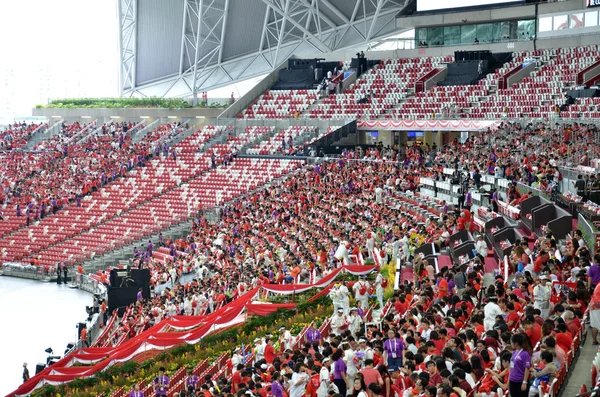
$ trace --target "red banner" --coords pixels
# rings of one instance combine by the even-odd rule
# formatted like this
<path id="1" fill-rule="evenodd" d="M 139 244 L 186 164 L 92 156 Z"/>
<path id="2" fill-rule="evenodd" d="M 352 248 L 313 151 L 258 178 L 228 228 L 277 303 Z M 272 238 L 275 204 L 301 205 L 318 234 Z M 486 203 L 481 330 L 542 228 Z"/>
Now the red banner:
<path id="1" fill-rule="evenodd" d="M 292 284 L 288 285 L 270 284 L 255 288 L 218 310 L 206 316 L 175 316 L 164 320 L 135 337 L 114 348 L 90 348 L 80 349 L 30 379 L 9 395 L 9 397 L 29 395 L 33 391 L 47 384 L 56 385 L 67 383 L 78 378 L 92 376 L 96 373 L 118 363 L 127 361 L 139 353 L 153 349 L 166 350 L 184 343 L 196 344 L 204 337 L 221 329 L 244 322 L 246 317 L 245 313 L 259 315 L 266 315 L 282 308 L 293 309 L 295 304 L 283 304 L 259 303 L 251 301 L 261 288 L 274 293 L 285 294 L 305 291 L 311 288 L 324 288 L 330 285 L 343 270 L 355 275 L 363 275 L 375 270 L 377 266 L 348 265 L 339 268 L 314 284 Z M 87 366 L 74 366 L 74 364 L 87 364 Z"/>

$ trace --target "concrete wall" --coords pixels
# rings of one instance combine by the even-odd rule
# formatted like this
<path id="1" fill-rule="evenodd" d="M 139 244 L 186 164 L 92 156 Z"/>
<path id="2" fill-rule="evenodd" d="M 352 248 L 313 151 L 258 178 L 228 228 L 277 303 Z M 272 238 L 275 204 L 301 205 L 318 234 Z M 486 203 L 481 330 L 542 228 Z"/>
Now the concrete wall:
<path id="1" fill-rule="evenodd" d="M 433 13 L 415 14 L 408 16 L 400 17 L 396 19 L 396 27 L 401 29 L 449 25 L 454 25 L 464 23 L 475 23 L 482 22 L 530 19 L 535 18 L 536 14 L 536 5 L 515 5 L 517 6 L 502 7 L 480 10 L 467 11 L 469 10 L 445 12 L 447 13 Z M 555 13 L 580 9 L 585 7 L 583 0 L 571 0 L 561 2 L 540 4 L 538 10 L 538 14 Z"/>
<path id="2" fill-rule="evenodd" d="M 224 110 L 221 108 L 209 108 L 173 109 L 143 108 L 119 109 L 98 108 L 94 109 L 81 108 L 81 109 L 45 109 L 32 109 L 33 115 L 48 118 L 50 125 L 63 118 L 66 122 L 88 122 L 96 120 L 100 123 L 115 121 L 130 121 L 139 122 L 142 118 L 146 119 L 148 124 L 157 119 L 161 119 L 161 123 L 186 120 L 189 119 L 191 124 L 214 124 L 218 115 Z"/>
<path id="3" fill-rule="evenodd" d="M 524 68 L 523 68 L 514 74 L 508 77 L 506 83 L 507 83 L 507 87 L 511 87 L 512 85 L 517 83 L 521 81 L 524 77 L 529 76 L 531 73 L 535 68 L 535 62 L 532 62 Z"/>

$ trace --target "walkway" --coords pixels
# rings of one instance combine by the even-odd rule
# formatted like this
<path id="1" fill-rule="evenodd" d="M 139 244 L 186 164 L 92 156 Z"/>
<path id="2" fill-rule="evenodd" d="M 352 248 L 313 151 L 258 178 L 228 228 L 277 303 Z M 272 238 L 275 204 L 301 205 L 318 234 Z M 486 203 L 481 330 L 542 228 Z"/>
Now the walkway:
<path id="1" fill-rule="evenodd" d="M 588 326 L 588 334 L 584 345 L 581 346 L 579 355 L 576 359 L 574 367 L 570 368 L 569 371 L 570 375 L 563 389 L 562 396 L 567 397 L 577 396 L 582 385 L 585 384 L 590 391 L 591 381 L 591 365 L 598 351 L 597 346 L 592 346 L 592 341 L 591 332 Z"/>

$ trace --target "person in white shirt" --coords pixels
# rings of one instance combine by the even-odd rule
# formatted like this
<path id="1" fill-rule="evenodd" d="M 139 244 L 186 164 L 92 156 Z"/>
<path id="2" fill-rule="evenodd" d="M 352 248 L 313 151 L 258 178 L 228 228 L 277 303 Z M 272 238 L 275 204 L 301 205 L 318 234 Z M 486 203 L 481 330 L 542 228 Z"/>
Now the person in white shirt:
<path id="1" fill-rule="evenodd" d="M 292 336 L 289 330 L 287 330 L 285 326 L 281 326 L 279 330 L 280 333 L 282 333 L 281 338 L 280 340 L 284 347 L 284 350 L 291 348 Z"/>
<path id="2" fill-rule="evenodd" d="M 307 370 L 305 364 L 299 362 L 296 366 L 290 382 L 289 397 L 302 397 L 305 393 L 305 387 L 310 379 L 310 375 L 306 372 Z"/>
<path id="3" fill-rule="evenodd" d="M 475 247 L 477 254 L 484 258 L 487 257 L 488 251 L 487 243 L 484 241 L 484 237 L 483 235 L 479 235 L 476 242 Z"/>
<path id="4" fill-rule="evenodd" d="M 496 320 L 496 316 L 500 315 L 504 315 L 503 311 L 497 303 L 497 298 L 498 297 L 494 296 L 489 298 L 489 303 L 486 304 L 484 308 L 484 329 L 487 331 L 493 329 Z"/>
<path id="5" fill-rule="evenodd" d="M 341 307 L 341 301 L 339 291 L 339 284 L 335 284 L 329 293 L 329 297 L 331 298 L 334 309 Z"/>
<path id="6" fill-rule="evenodd" d="M 191 316 L 192 314 L 192 298 L 193 297 L 189 296 L 185 299 L 184 304 L 184 314 L 187 316 Z"/>
<path id="7" fill-rule="evenodd" d="M 350 304 L 349 298 L 350 294 L 350 293 L 345 283 L 342 283 L 339 288 L 340 299 L 341 305 L 343 309 L 346 316 L 349 314 Z"/>
<path id="8" fill-rule="evenodd" d="M 261 338 L 256 338 L 255 341 L 256 345 L 255 349 L 255 353 L 256 361 L 260 361 L 260 360 L 264 359 L 265 344 L 263 339 Z"/>
<path id="9" fill-rule="evenodd" d="M 327 397 L 328 395 L 329 385 L 331 384 L 329 367 L 330 361 L 329 357 L 325 357 L 322 361 L 322 366 L 319 374 L 320 384 L 317 390 L 317 397 Z"/>
<path id="10" fill-rule="evenodd" d="M 541 317 L 544 319 L 548 318 L 550 310 L 551 287 L 547 284 L 548 276 L 542 274 L 539 279 L 540 283 L 534 287 L 533 292 L 534 308 L 541 310 Z"/>
<path id="11" fill-rule="evenodd" d="M 365 276 L 362 276 L 360 281 L 354 284 L 352 288 L 355 295 L 355 299 L 361 303 L 363 308 L 368 308 L 368 295 L 369 283 L 365 280 Z"/>
<path id="12" fill-rule="evenodd" d="M 383 203 L 383 190 L 382 188 L 378 186 L 375 190 L 375 198 L 376 202 L 380 204 Z"/>
<path id="13" fill-rule="evenodd" d="M 336 312 L 333 316 L 331 320 L 331 324 L 332 332 L 337 335 L 341 335 L 345 330 L 346 329 L 347 321 L 345 314 L 344 316 L 344 311 L 342 308 L 338 308 Z"/>
<path id="14" fill-rule="evenodd" d="M 350 316 L 348 317 L 349 323 L 349 329 L 352 333 L 352 334 L 356 336 L 360 331 L 362 327 L 362 320 L 360 316 L 358 315 L 358 311 L 356 307 L 354 307 L 350 309 Z"/>
<path id="15" fill-rule="evenodd" d="M 375 281 L 376 289 L 376 295 L 379 305 L 380 309 L 383 309 L 384 305 L 383 299 L 384 297 L 384 289 L 382 285 L 383 279 L 382 273 L 378 273 L 378 274 Z M 364 308 L 369 307 L 367 306 L 363 306 Z"/>

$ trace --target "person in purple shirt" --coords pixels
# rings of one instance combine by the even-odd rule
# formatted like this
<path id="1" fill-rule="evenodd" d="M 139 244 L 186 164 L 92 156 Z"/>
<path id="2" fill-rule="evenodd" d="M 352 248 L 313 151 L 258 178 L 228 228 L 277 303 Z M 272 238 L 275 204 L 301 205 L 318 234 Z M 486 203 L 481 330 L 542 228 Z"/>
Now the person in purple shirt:
<path id="1" fill-rule="evenodd" d="M 188 373 L 188 375 L 186 380 L 185 383 L 186 388 L 190 394 L 197 390 L 198 389 L 199 377 L 193 374 L 193 370 L 189 368 Z"/>
<path id="2" fill-rule="evenodd" d="M 140 288 L 137 294 L 137 301 L 141 301 L 143 298 L 142 290 L 143 292 L 143 290 L 144 289 Z"/>
<path id="3" fill-rule="evenodd" d="M 159 376 L 157 376 L 154 380 L 154 389 L 157 397 L 158 396 L 166 396 L 169 388 L 169 378 L 165 373 L 165 369 L 164 367 L 160 367 L 159 372 Z"/>
<path id="4" fill-rule="evenodd" d="M 284 397 L 284 390 L 281 384 L 281 375 L 278 371 L 273 374 L 273 381 L 271 387 L 271 394 L 275 397 Z"/>
<path id="5" fill-rule="evenodd" d="M 387 363 L 389 371 L 394 371 L 402 367 L 403 355 L 405 348 L 403 341 L 396 337 L 396 330 L 390 329 L 388 332 L 388 339 L 384 343 L 384 351 L 386 354 Z"/>
<path id="6" fill-rule="evenodd" d="M 150 239 L 149 242 L 147 246 L 147 251 L 149 256 L 152 256 L 153 250 L 153 245 Z"/>
<path id="7" fill-rule="evenodd" d="M 347 367 L 342 358 L 344 353 L 342 349 L 338 349 L 332 354 L 331 359 L 333 362 L 333 382 L 338 388 L 340 396 L 346 396 L 347 386 L 346 381 L 347 383 L 346 375 Z"/>
<path id="8" fill-rule="evenodd" d="M 310 329 L 306 331 L 306 339 L 311 345 L 315 343 L 320 343 L 322 337 L 320 332 L 317 328 L 317 324 L 313 322 Z"/>
<path id="9" fill-rule="evenodd" d="M 593 294 L 593 292 L 595 288 L 600 282 L 600 269 L 599 265 L 600 259 L 600 254 L 595 254 L 593 260 L 593 262 L 590 267 L 588 271 L 588 275 L 590 282 L 590 290 Z"/>
<path id="10" fill-rule="evenodd" d="M 527 397 L 529 394 L 529 385 L 528 387 L 531 363 L 531 356 L 529 352 L 524 349 L 526 335 L 523 333 L 512 335 L 511 342 L 514 350 L 512 355 L 509 376 L 509 388 L 511 397 Z"/>
<path id="11" fill-rule="evenodd" d="M 136 384 L 133 390 L 129 393 L 129 397 L 144 397 L 144 393 L 140 390 L 140 388 L 139 384 Z"/>

